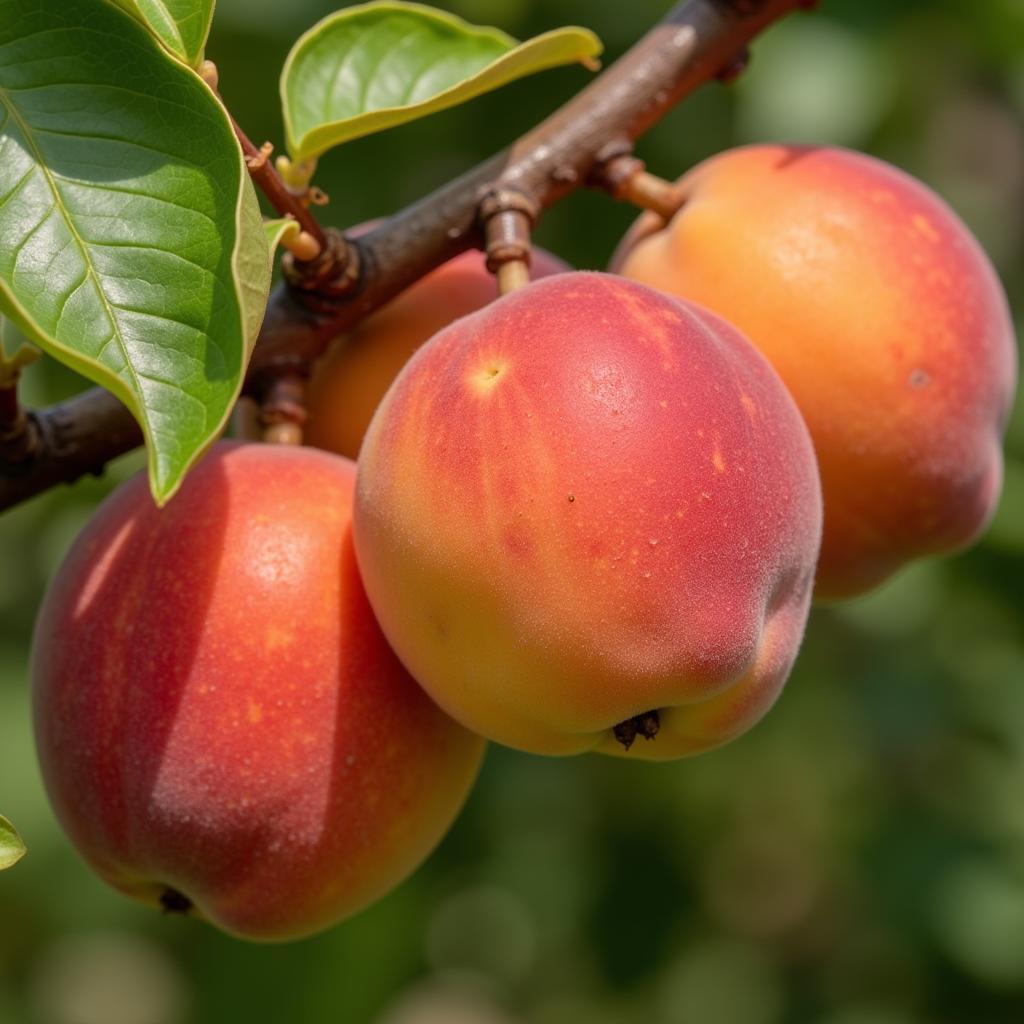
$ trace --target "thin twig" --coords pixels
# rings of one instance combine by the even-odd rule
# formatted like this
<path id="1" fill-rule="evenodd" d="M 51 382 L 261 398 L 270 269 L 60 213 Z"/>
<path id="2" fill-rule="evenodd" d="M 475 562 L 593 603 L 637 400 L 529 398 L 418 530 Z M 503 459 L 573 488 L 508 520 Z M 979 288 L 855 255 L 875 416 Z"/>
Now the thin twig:
<path id="1" fill-rule="evenodd" d="M 291 216 L 299 223 L 301 230 L 309 235 L 323 248 L 326 243 L 323 229 L 299 198 L 289 191 L 268 156 L 268 151 L 256 147 L 232 116 L 231 122 L 241 147 L 250 176 L 256 186 L 261 190 L 275 210 L 281 216 Z"/>

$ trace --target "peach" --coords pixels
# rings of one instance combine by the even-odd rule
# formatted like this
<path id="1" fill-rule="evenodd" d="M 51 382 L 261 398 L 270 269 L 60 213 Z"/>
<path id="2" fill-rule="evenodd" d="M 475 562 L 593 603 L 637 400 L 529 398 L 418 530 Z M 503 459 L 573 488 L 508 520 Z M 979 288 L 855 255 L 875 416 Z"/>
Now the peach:
<path id="1" fill-rule="evenodd" d="M 656 759 L 676 758 L 724 743 L 758 720 L 777 696 L 796 654 L 807 616 L 820 532 L 820 493 L 812 449 L 803 421 L 772 369 L 735 330 L 719 318 L 611 275 L 571 273 L 536 282 L 447 327 L 421 348 L 393 384 L 372 422 L 360 456 L 354 518 L 356 551 L 367 592 L 383 630 L 407 668 L 441 706 L 473 730 L 513 747 L 549 755 L 593 750 Z"/>
<path id="2" fill-rule="evenodd" d="M 978 243 L 949 207 L 924 185 L 881 161 L 839 149 L 761 145 L 729 151 L 705 161 L 681 180 L 685 204 L 667 227 L 656 216 L 644 214 L 621 245 L 612 266 L 625 276 L 704 305 L 733 322 L 766 355 L 792 393 L 810 429 L 819 461 L 826 512 L 816 595 L 824 599 L 850 596 L 873 588 L 911 558 L 958 549 L 977 537 L 995 509 L 1002 477 L 1001 439 L 1015 386 L 1016 356 L 1011 319 L 997 275 Z"/>
<path id="3" fill-rule="evenodd" d="M 357 573 L 351 537 L 351 507 L 355 470 L 349 460 L 308 449 L 221 444 L 197 466 L 165 509 L 157 511 L 140 476 L 109 497 L 76 542 L 48 591 L 37 625 L 33 650 L 34 712 L 40 765 L 56 814 L 85 860 L 115 888 L 157 907 L 196 914 L 234 935 L 259 940 L 287 940 L 319 930 L 366 905 L 405 877 L 439 841 L 462 804 L 481 761 L 482 741 L 439 712 L 404 670 L 378 630 Z"/>
<path id="4" fill-rule="evenodd" d="M 352 332 L 339 339 L 316 365 L 310 380 L 307 401 L 309 417 L 305 430 L 305 443 L 355 459 L 373 413 L 394 378 L 418 347 L 453 320 L 482 308 L 498 296 L 494 276 L 487 271 L 483 253 L 472 249 L 448 261 L 359 324 Z M 565 263 L 542 249 L 534 248 L 530 275 L 535 279 L 571 269 Z"/>

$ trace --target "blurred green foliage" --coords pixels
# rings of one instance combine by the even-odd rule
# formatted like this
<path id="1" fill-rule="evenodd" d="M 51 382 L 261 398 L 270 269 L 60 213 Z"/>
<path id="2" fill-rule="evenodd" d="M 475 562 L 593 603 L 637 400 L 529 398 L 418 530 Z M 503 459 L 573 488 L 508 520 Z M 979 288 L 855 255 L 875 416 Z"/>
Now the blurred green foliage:
<path id="1" fill-rule="evenodd" d="M 464 815 L 439 850 L 415 877 L 373 908 L 324 935 L 285 947 L 243 945 L 191 921 L 164 918 L 109 891 L 82 866 L 61 835 L 45 802 L 32 750 L 26 668 L 32 620 L 46 580 L 102 493 L 141 464 L 133 454 L 106 477 L 47 494 L 0 520 L 0 806 L 25 836 L 30 855 L 0 878 L 0 1024 L 208 1024 L 270 1020 L 301 1024 L 927 1024 L 1017 1024 L 1024 1019 L 1024 411 L 1019 402 L 1009 434 L 1005 496 L 986 539 L 968 554 L 911 568 L 870 598 L 814 612 L 799 663 L 777 708 L 743 740 L 692 761 L 646 766 L 593 757 L 548 761 L 494 748 Z M 1024 4 L 1017 0 L 824 0 L 818 11 L 789 18 L 756 42 L 750 70 L 732 87 L 707 86 L 652 131 L 639 148 L 652 170 L 671 177 L 722 147 L 767 138 L 844 144 L 885 157 L 927 181 L 961 213 L 998 264 L 1022 329 L 1024 308 Z M 318 181 L 330 194 L 329 220 L 344 226 L 389 213 L 502 147 L 583 85 L 586 72 L 566 68 L 382 136 L 358 141 L 323 159 Z M 292 39 L 331 8 L 324 0 L 220 0 L 208 52 L 220 67 L 223 95 L 252 138 L 282 140 L 275 79 Z M 448 0 L 447 9 L 522 36 L 578 22 L 598 31 L 614 59 L 669 7 L 653 0 Z M 580 193 L 544 216 L 537 241 L 582 267 L 601 268 L 633 214 L 602 196 Z M 74 376 L 45 360 L 29 370 L 25 390 L 31 402 L 53 401 L 82 386 Z"/>

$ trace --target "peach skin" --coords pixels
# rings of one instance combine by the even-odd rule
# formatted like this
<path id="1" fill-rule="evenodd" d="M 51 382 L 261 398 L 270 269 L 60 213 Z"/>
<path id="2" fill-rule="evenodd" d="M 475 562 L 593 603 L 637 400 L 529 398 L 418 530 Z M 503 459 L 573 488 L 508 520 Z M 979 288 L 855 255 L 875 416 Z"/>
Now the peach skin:
<path id="1" fill-rule="evenodd" d="M 825 508 L 823 543 L 815 594 L 824 599 L 854 596 L 875 586 L 912 558 L 960 549 L 978 536 L 995 509 L 1002 478 L 1001 440 L 1015 387 L 1016 349 L 1007 303 L 995 271 L 974 237 L 948 206 L 923 184 L 877 159 L 840 149 L 760 145 L 728 151 L 703 162 L 680 181 L 686 202 L 667 226 L 654 215 L 643 215 L 621 244 L 612 268 L 627 277 L 702 304 L 733 322 L 765 354 L 791 391 L 809 427 L 819 460 Z"/>
<path id="2" fill-rule="evenodd" d="M 546 755 L 593 751 L 661 760 L 698 752 L 738 736 L 761 717 L 779 693 L 799 646 L 807 615 L 820 532 L 820 492 L 811 444 L 797 409 L 769 365 L 733 328 L 715 316 L 609 274 L 569 273 L 535 282 L 450 325 L 419 350 L 391 387 L 372 422 L 360 456 L 354 518 L 357 557 L 371 603 L 390 642 L 409 670 L 443 708 L 474 731 L 513 747 Z"/>
<path id="3" fill-rule="evenodd" d="M 85 860 L 112 886 L 151 905 L 194 914 L 239 937 L 282 941 L 320 930 L 370 903 L 406 876 L 438 842 L 465 800 L 481 758 L 483 743 L 439 711 L 402 668 L 377 627 L 357 573 L 349 525 L 355 470 L 350 461 L 310 449 L 222 443 L 203 459 L 165 509 L 157 511 L 140 476 L 111 495 L 75 543 L 50 588 L 37 625 L 33 656 L 35 728 L 42 771 L 56 814 Z"/>
<path id="4" fill-rule="evenodd" d="M 338 339 L 314 368 L 307 395 L 308 418 L 304 434 L 305 443 L 355 459 L 375 409 L 396 375 L 420 345 L 455 319 L 476 311 L 498 297 L 495 277 L 487 271 L 483 253 L 472 249 L 446 262 L 369 317 L 348 334 Z M 569 270 L 568 265 L 540 248 L 532 249 L 531 278 L 536 279 Z"/>

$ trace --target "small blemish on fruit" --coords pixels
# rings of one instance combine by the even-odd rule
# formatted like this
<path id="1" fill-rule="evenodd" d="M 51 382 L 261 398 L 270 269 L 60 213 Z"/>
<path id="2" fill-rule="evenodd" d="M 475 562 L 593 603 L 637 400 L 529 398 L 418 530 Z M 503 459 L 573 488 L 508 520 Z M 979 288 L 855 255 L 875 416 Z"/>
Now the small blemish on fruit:
<path id="1" fill-rule="evenodd" d="M 568 496 L 568 502 L 572 503 L 576 500 L 574 494 L 570 493 Z"/>
<path id="2" fill-rule="evenodd" d="M 919 389 L 927 386 L 930 382 L 930 374 L 926 371 L 920 368 L 914 368 L 909 375 L 909 384 L 911 388 Z"/>

